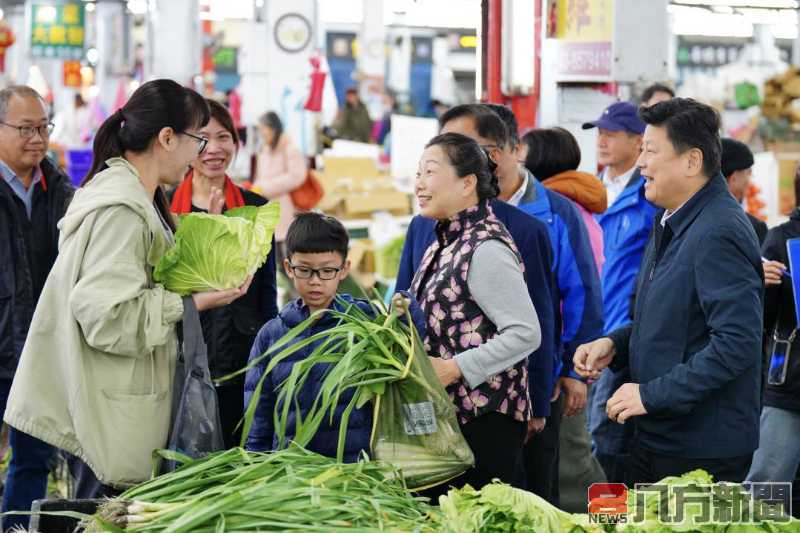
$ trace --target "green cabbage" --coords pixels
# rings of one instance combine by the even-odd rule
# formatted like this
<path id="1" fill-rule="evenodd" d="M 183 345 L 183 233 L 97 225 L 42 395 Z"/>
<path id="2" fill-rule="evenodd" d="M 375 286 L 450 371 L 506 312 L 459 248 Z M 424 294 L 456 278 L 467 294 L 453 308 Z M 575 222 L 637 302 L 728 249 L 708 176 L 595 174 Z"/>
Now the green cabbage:
<path id="1" fill-rule="evenodd" d="M 192 213 L 181 217 L 175 237 L 175 245 L 168 250 L 155 267 L 154 279 L 171 291 L 183 295 L 199 292 L 234 288 L 239 286 L 265 262 L 271 248 L 273 234 L 280 216 L 280 203 L 270 202 L 260 207 L 247 206 L 230 210 L 221 215 L 212 215 L 204 213 Z"/>

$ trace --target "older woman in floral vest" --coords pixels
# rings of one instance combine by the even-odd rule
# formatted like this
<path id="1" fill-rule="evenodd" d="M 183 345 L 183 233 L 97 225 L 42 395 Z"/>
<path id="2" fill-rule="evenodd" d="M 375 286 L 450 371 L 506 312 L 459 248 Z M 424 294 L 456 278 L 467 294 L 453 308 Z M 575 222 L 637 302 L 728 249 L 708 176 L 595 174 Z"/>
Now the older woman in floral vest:
<path id="1" fill-rule="evenodd" d="M 509 483 L 513 481 L 531 411 L 527 373 L 527 356 L 538 348 L 541 336 L 535 310 L 527 291 L 521 258 L 507 229 L 493 214 L 488 201 L 499 193 L 497 181 L 489 169 L 487 155 L 473 140 L 460 134 L 448 133 L 436 137 L 429 142 L 420 160 L 415 189 L 422 215 L 436 220 L 437 241 L 429 247 L 412 283 L 412 289 L 428 319 L 425 346 L 440 380 L 454 401 L 462 431 L 475 456 L 476 466 L 451 483 L 456 487 L 466 483 L 478 489 L 495 478 Z"/>

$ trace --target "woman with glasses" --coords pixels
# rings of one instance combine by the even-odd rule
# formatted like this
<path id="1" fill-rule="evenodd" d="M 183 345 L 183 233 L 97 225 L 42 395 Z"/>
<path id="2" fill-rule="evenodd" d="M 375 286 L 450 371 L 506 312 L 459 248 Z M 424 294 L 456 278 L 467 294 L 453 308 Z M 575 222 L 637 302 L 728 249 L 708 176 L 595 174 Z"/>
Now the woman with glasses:
<path id="1" fill-rule="evenodd" d="M 191 164 L 192 168 L 186 175 L 181 185 L 170 194 L 172 213 L 179 214 L 194 212 L 208 212 L 217 213 L 246 205 L 261 206 L 267 202 L 263 197 L 235 185 L 226 173 L 238 150 L 239 140 L 231 115 L 221 103 L 208 99 L 210 118 L 209 123 L 199 130 L 199 136 L 209 140 L 206 148 Z M 262 325 L 277 315 L 275 257 L 274 245 L 265 263 L 257 270 L 247 293 L 229 305 L 200 312 L 200 318 L 207 349 L 211 376 L 215 379 L 232 373 L 245 367 L 257 332 Z M 238 446 L 241 438 L 241 428 L 236 430 L 244 410 L 244 375 L 217 386 L 220 415 L 226 448 Z"/>
<path id="2" fill-rule="evenodd" d="M 153 269 L 173 241 L 174 224 L 162 185 L 179 183 L 189 163 L 195 160 L 207 142 L 198 133 L 209 121 L 209 107 L 200 95 L 170 80 L 154 80 L 139 87 L 124 106 L 104 122 L 95 136 L 93 165 L 60 223 L 59 253 L 37 305 L 10 394 L 5 419 L 11 426 L 75 455 L 76 498 L 114 494 L 121 487 L 150 478 L 152 452 L 167 445 L 178 342 L 176 328 L 191 297 L 199 311 L 229 304 L 247 291 L 249 280 L 242 287 L 225 291 L 200 293 L 182 299 L 153 280 Z"/>

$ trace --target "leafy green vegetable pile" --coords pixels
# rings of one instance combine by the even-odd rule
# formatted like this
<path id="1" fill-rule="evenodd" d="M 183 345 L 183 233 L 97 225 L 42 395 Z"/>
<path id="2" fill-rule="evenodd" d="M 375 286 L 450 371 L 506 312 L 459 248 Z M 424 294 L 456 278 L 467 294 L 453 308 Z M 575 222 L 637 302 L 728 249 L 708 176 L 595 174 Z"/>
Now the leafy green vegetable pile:
<path id="1" fill-rule="evenodd" d="M 280 216 L 280 203 L 270 202 L 260 207 L 247 206 L 229 210 L 222 215 L 213 215 L 202 213 L 193 213 L 182 216 L 175 237 L 175 245 L 167 251 L 156 266 L 153 277 L 169 290 L 182 295 L 213 290 L 222 290 L 238 287 L 265 262 L 272 246 L 272 237 Z"/>
<path id="2" fill-rule="evenodd" d="M 443 533 L 505 533 L 550 532 L 603 532 L 603 527 L 589 524 L 588 515 L 572 514 L 560 510 L 535 494 L 498 483 L 493 483 L 477 491 L 468 485 L 459 490 L 453 489 L 446 495 L 440 497 L 439 502 L 441 514 L 434 517 Z"/>
<path id="3" fill-rule="evenodd" d="M 239 532 L 296 530 L 366 532 L 378 531 L 419 532 L 433 531 L 427 517 L 431 509 L 423 499 L 414 497 L 408 492 L 390 467 L 384 463 L 365 461 L 346 465 L 294 446 L 274 453 L 252 453 L 238 448 L 209 455 L 199 460 L 183 458 L 186 462 L 181 468 L 133 488 L 104 504 L 95 515 L 84 520 L 87 531 L 196 532 Z"/>

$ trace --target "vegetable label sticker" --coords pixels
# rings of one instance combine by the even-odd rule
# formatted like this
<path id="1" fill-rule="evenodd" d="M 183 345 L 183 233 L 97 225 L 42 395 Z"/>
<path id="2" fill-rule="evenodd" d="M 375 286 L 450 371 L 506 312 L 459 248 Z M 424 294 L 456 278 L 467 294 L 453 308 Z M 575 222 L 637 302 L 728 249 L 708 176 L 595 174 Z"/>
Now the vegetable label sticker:
<path id="1" fill-rule="evenodd" d="M 437 423 L 433 403 L 429 401 L 420 403 L 404 404 L 402 406 L 404 414 L 404 430 L 407 435 L 427 435 L 437 432 Z"/>

